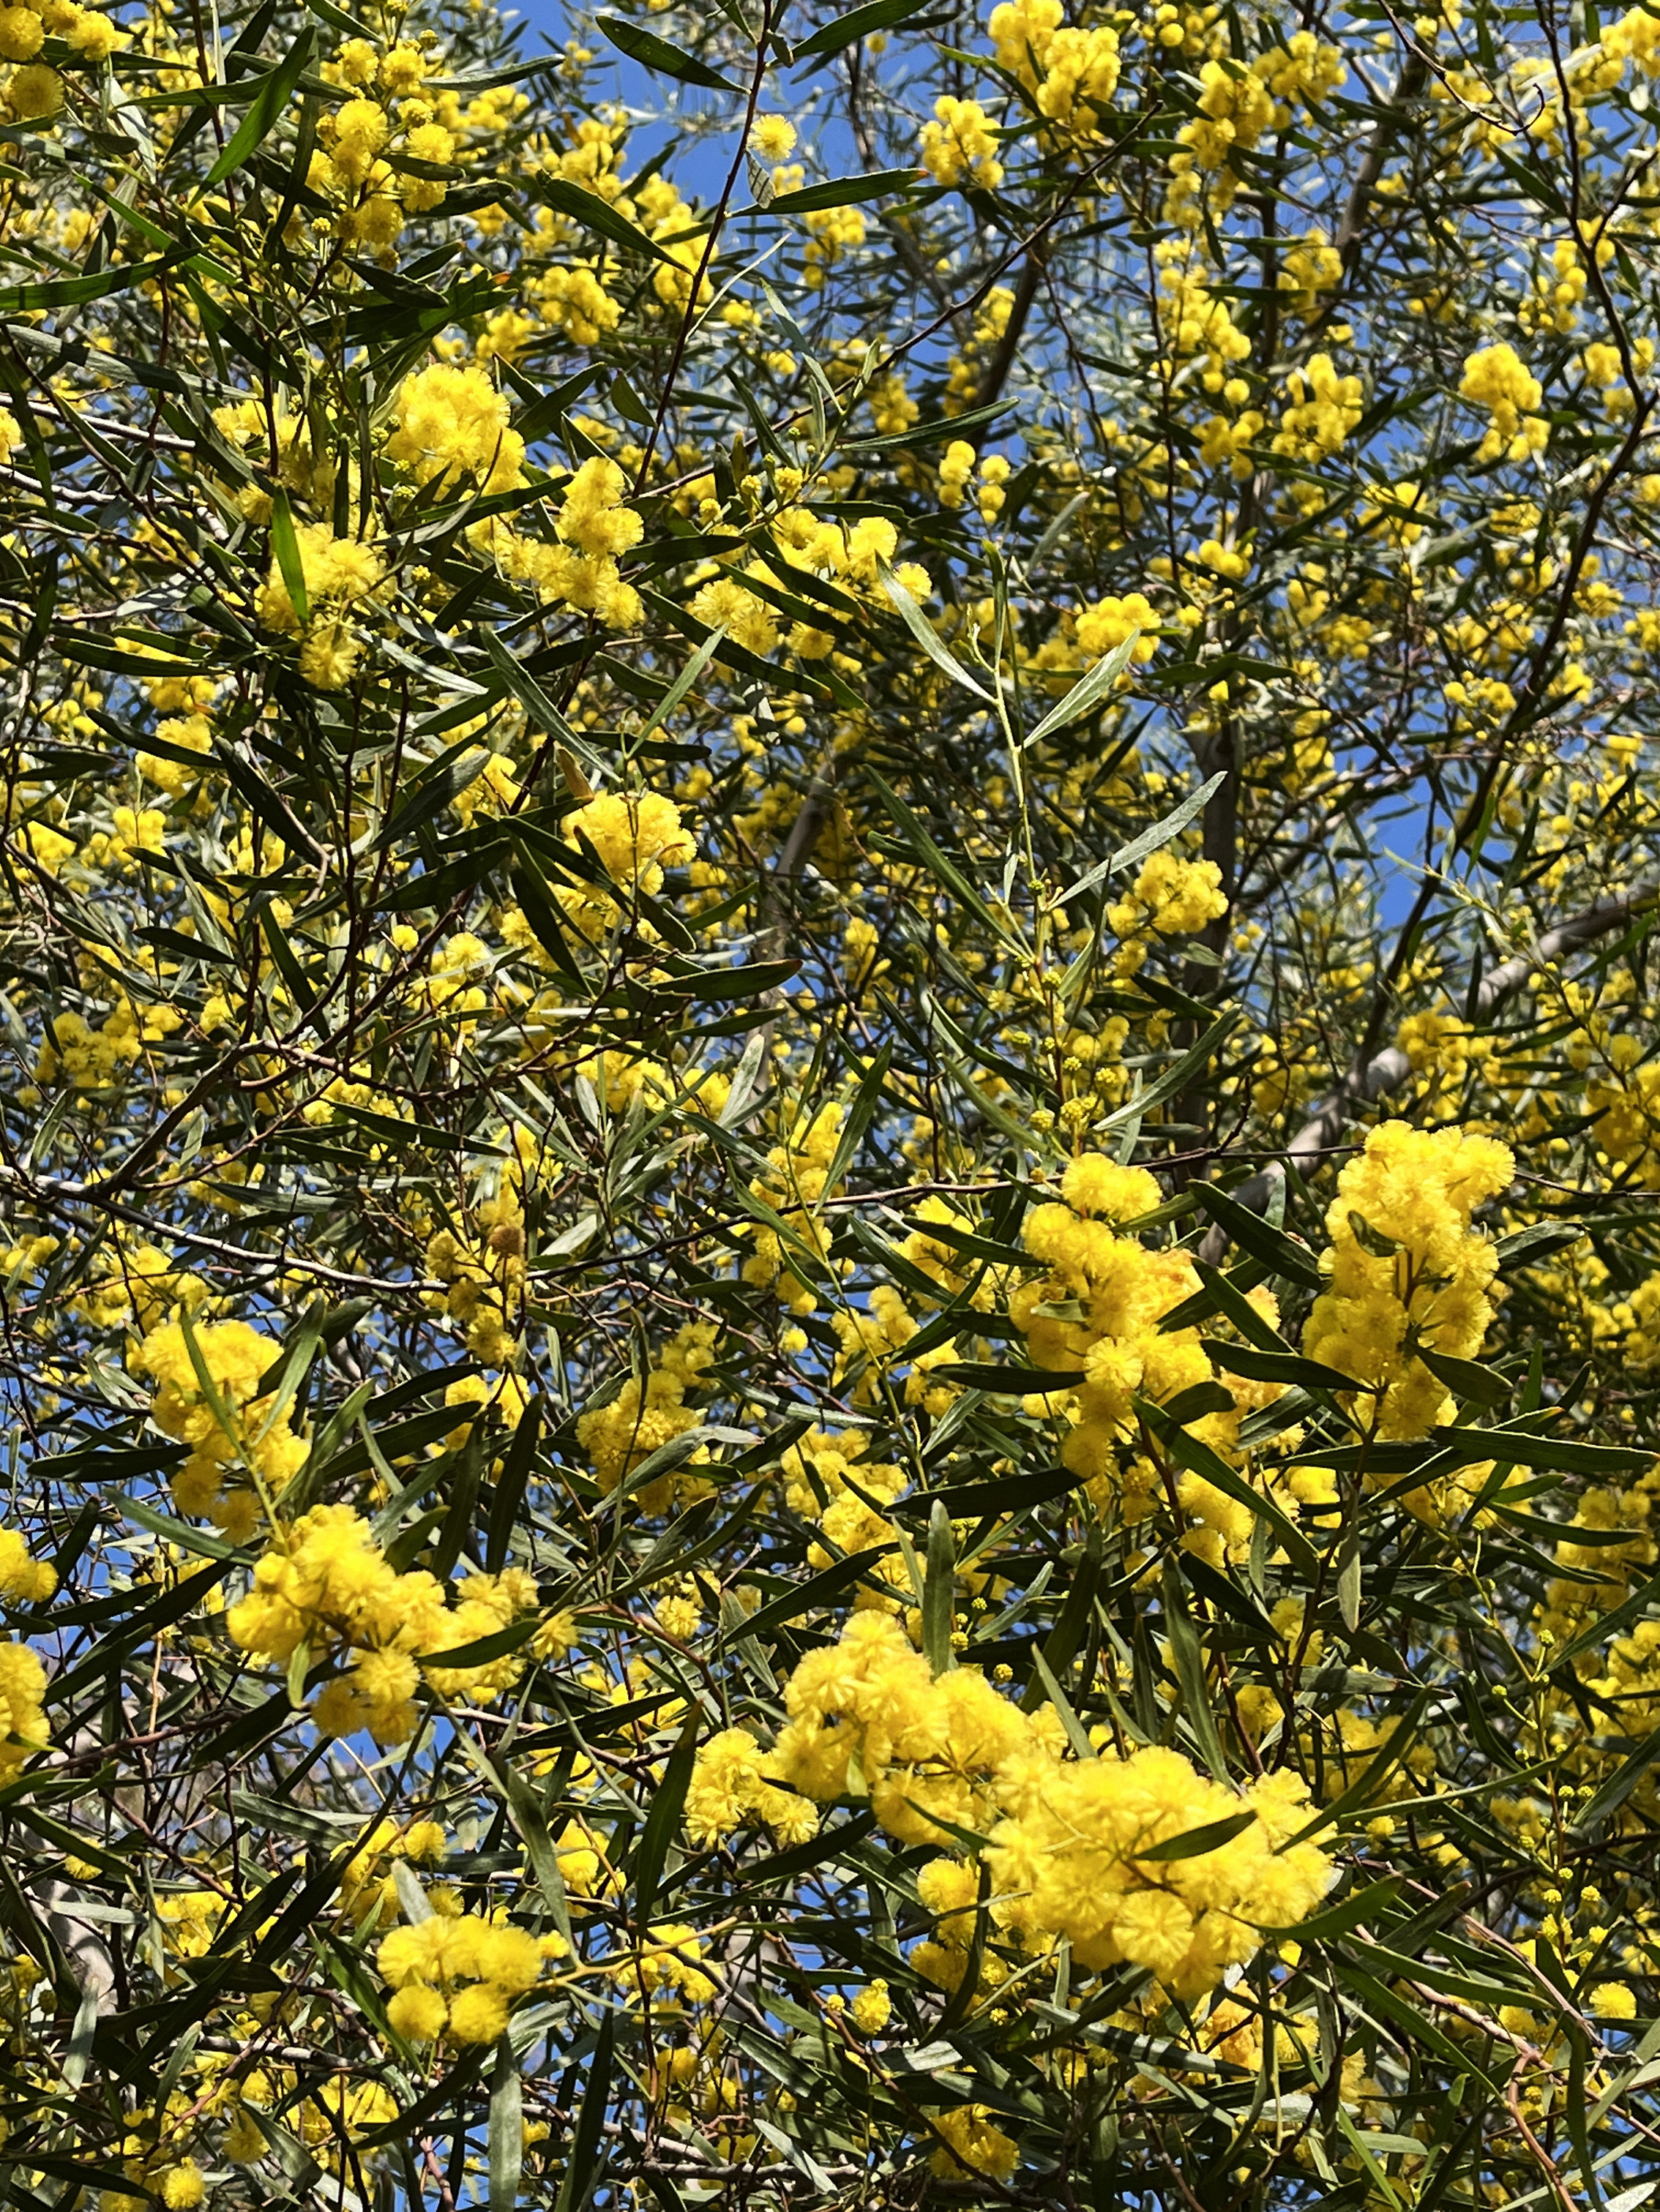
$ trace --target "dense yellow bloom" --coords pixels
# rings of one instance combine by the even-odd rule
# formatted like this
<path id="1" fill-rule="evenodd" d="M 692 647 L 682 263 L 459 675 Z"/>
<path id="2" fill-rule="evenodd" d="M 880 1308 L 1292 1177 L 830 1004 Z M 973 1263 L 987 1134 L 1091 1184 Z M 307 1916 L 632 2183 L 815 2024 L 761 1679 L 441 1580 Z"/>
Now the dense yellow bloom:
<path id="1" fill-rule="evenodd" d="M 993 191 L 1003 180 L 1003 167 L 996 157 L 997 134 L 994 127 L 978 101 L 943 94 L 935 101 L 934 118 L 923 125 L 920 150 L 921 162 L 939 184 L 950 187 L 966 183 Z"/>
<path id="2" fill-rule="evenodd" d="M 742 1728 L 723 1730 L 699 1747 L 687 1792 L 684 1817 L 688 1832 L 695 1844 L 708 1844 L 753 1820 L 765 1824 L 782 1844 L 801 1842 L 817 1832 L 817 1811 L 806 1798 L 780 1788 L 765 1778 L 769 1761 L 752 1735 Z"/>
<path id="3" fill-rule="evenodd" d="M 657 1450 L 698 1425 L 698 1414 L 684 1402 L 686 1393 L 699 1387 L 700 1377 L 714 1359 L 715 1324 L 695 1322 L 681 1330 L 642 1378 L 631 1375 L 613 1398 L 579 1416 L 577 1439 L 592 1462 L 599 1487 L 607 1496 Z M 634 1493 L 640 1510 L 650 1515 L 707 1494 L 707 1483 L 695 1470 L 708 1459 L 707 1448 L 699 1445 L 675 1468 L 648 1481 Z"/>
<path id="4" fill-rule="evenodd" d="M 44 1708 L 46 1683 L 46 1669 L 38 1654 L 30 1646 L 14 1641 L 0 1642 L 0 1779 L 10 1779 L 34 1751 L 45 1748 L 48 1733 Z"/>
<path id="5" fill-rule="evenodd" d="M 992 1833 L 989 1858 L 1000 1919 L 1031 1938 L 1065 1936 L 1080 1965 L 1105 1969 L 1126 1961 L 1150 1969 L 1172 1994 L 1189 1999 L 1215 1987 L 1229 1968 L 1246 1962 L 1260 1948 L 1262 1926 L 1292 1926 L 1308 1916 L 1329 1887 L 1332 1872 L 1325 1855 L 1311 1841 L 1284 1847 L 1307 1820 L 1306 1787 L 1289 1769 L 1268 1775 L 1240 1796 L 1201 1776 L 1174 1749 L 1152 1746 L 1128 1754 L 1065 1764 L 1033 1760 L 1004 1779 L 1002 1795 L 1012 1813 Z M 1150 1861 L 1140 1856 L 1152 1847 L 1248 1812 L 1256 1818 L 1225 1843 L 1189 1856 Z"/>
<path id="6" fill-rule="evenodd" d="M 398 1571 L 388 1562 L 367 1523 L 350 1506 L 323 1504 L 275 1531 L 273 1543 L 255 1565 L 251 1589 L 227 1615 L 230 1637 L 242 1650 L 284 1662 L 303 1645 L 314 1659 L 337 1653 L 349 1657 L 350 1671 L 326 1682 L 313 1707 L 318 1727 L 329 1735 L 349 1735 L 364 1729 L 380 1744 L 401 1743 L 413 1733 L 417 1719 L 417 1699 L 424 1685 L 451 1698 L 485 1698 L 510 1685 L 522 1668 L 522 1653 L 453 1667 L 437 1666 L 435 1657 L 496 1634 L 537 1602 L 534 1580 L 522 1570 L 509 1568 L 496 1576 L 471 1573 L 459 1584 L 453 1607 L 444 1585 L 425 1570 Z"/>
<path id="7" fill-rule="evenodd" d="M 1157 653 L 1158 617 L 1143 593 L 1133 592 L 1120 598 L 1108 597 L 1081 611 L 1076 617 L 1075 634 L 1080 652 L 1091 662 L 1102 659 L 1134 635 L 1136 640 L 1130 656 L 1133 665 L 1146 665 Z"/>
<path id="8" fill-rule="evenodd" d="M 0 1597 L 13 1603 L 40 1604 L 51 1597 L 58 1587 L 58 1576 L 50 1564 L 33 1559 L 22 1535 L 16 1529 L 0 1527 Z"/>
<path id="9" fill-rule="evenodd" d="M 1487 410 L 1492 421 L 1481 445 L 1480 457 L 1485 460 L 1501 459 L 1521 459 L 1543 451 L 1548 441 L 1549 427 L 1538 414 L 1542 387 L 1507 341 L 1472 353 L 1465 362 L 1460 386 L 1461 396 Z"/>
<path id="10" fill-rule="evenodd" d="M 509 425 L 509 405 L 481 368 L 437 364 L 408 376 L 399 386 L 393 406 L 395 428 L 386 447 L 387 459 L 407 470 L 419 485 L 454 476 L 470 476 L 483 492 L 505 491 L 520 482 L 525 441 Z"/>
<path id="11" fill-rule="evenodd" d="M 191 1446 L 190 1456 L 170 1479 L 173 1502 L 183 1514 L 208 1518 L 239 1540 L 252 1533 L 261 1510 L 260 1485 L 268 1498 L 280 1493 L 307 1459 L 307 1443 L 259 1393 L 262 1381 L 280 1360 L 280 1346 L 243 1322 L 212 1324 L 187 1334 L 184 1322 L 170 1322 L 153 1329 L 132 1355 L 131 1364 L 158 1386 L 151 1416 L 164 1433 Z M 252 1480 L 239 1478 L 239 1465 Z"/>
<path id="12" fill-rule="evenodd" d="M 1513 1155 L 1504 1144 L 1452 1129 L 1425 1133 L 1393 1121 L 1371 1132 L 1362 1155 L 1344 1165 L 1326 1222 L 1332 1248 L 1321 1262 L 1330 1285 L 1316 1302 L 1303 1333 L 1306 1356 L 1353 1378 L 1377 1400 L 1369 1417 L 1384 1438 L 1422 1437 L 1452 1413 L 1445 1387 L 1414 1353 L 1419 1342 L 1445 1356 L 1471 1359 L 1480 1352 L 1494 1308 L 1488 1294 L 1497 1269 L 1493 1244 L 1470 1226 L 1473 1212 L 1507 1187 L 1514 1172 Z"/>
<path id="13" fill-rule="evenodd" d="M 785 1695 L 789 1720 L 773 1754 L 772 1771 L 810 1796 L 825 1799 L 844 1795 L 855 1776 L 885 1828 L 904 1842 L 950 1841 L 929 1815 L 938 1814 L 962 1826 L 982 1830 L 994 1812 L 993 1778 L 999 1766 L 1031 1741 L 1031 1723 L 975 1669 L 955 1669 L 936 1679 L 891 1614 L 869 1610 L 854 1614 L 836 1644 L 806 1656 L 792 1676 Z"/>
<path id="14" fill-rule="evenodd" d="M 756 155 L 763 160 L 777 161 L 786 160 L 794 148 L 797 137 L 795 127 L 785 116 L 773 114 L 757 117 L 751 129 L 749 143 Z"/>
<path id="15" fill-rule="evenodd" d="M 933 2125 L 944 2141 L 930 2157 L 931 2169 L 942 2179 L 961 2182 L 966 2174 L 1001 2182 L 1012 2173 L 1019 2160 L 1017 2144 L 993 2122 L 988 2106 L 977 2103 L 940 2112 L 933 2117 Z"/>
<path id="16" fill-rule="evenodd" d="M 432 2041 L 447 2030 L 458 2043 L 489 2044 L 497 2040 L 506 2027 L 513 2002 L 536 1984 L 546 1960 L 563 1948 L 557 1937 L 538 1939 L 503 1920 L 469 1913 L 456 1917 L 435 1913 L 423 1921 L 392 1929 L 380 1940 L 376 1955 L 380 1973 L 394 1990 L 386 2009 L 392 2027 L 414 2041 Z"/>
<path id="17" fill-rule="evenodd" d="M 1119 963 L 1121 972 L 1133 972 L 1145 957 L 1145 946 L 1134 944 L 1149 932 L 1164 936 L 1196 933 L 1227 912 L 1227 899 L 1221 888 L 1221 871 L 1214 861 L 1183 860 L 1167 845 L 1146 858 L 1130 893 L 1108 908 L 1107 923 L 1125 944 Z"/>

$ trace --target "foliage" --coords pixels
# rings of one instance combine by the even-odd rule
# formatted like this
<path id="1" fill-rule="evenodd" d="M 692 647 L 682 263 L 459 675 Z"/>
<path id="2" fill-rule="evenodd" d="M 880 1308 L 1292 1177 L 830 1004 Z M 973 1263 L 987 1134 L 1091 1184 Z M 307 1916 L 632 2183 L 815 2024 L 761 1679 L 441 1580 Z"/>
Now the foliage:
<path id="1" fill-rule="evenodd" d="M 549 54 L 485 5 L 3 7 L 2 1152 L 7 1498 L 0 1541 L 0 2194 L 18 2208 L 549 2206 L 1590 2206 L 1632 2212 L 1656 2185 L 1659 2013 L 1660 1031 L 1647 947 L 1657 886 L 1656 16 L 1444 4 L 1441 15 L 1002 0 L 988 18 L 893 0 L 834 15 L 755 0 L 601 16 Z"/>

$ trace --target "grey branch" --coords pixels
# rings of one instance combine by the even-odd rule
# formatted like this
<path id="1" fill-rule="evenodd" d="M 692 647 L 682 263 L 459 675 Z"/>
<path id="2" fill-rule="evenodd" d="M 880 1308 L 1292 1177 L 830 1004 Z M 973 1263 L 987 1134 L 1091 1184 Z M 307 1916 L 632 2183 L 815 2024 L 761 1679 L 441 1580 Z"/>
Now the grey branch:
<path id="1" fill-rule="evenodd" d="M 1317 1106 L 1288 1145 L 1285 1154 L 1228 1194 L 1235 1201 L 1262 1212 L 1285 1180 L 1286 1162 L 1306 1172 L 1339 1139 L 1358 1110 L 1405 1085 L 1412 1073 L 1411 1062 L 1401 1049 L 1390 1046 L 1353 1069 Z M 1482 977 L 1470 1001 L 1470 1019 L 1479 1026 L 1516 994 L 1541 967 L 1598 939 L 1657 901 L 1660 886 L 1646 884 L 1627 894 L 1602 900 L 1561 921 L 1545 933 L 1530 951 L 1515 955 Z M 1213 1227 L 1203 1242 L 1201 1254 L 1211 1265 L 1219 1264 L 1229 1240 L 1220 1227 Z"/>

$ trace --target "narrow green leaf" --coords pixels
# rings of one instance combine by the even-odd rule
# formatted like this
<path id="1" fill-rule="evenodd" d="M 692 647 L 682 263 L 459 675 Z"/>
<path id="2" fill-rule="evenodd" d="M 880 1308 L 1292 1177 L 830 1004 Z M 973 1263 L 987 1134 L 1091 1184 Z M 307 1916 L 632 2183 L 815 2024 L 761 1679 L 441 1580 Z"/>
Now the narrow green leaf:
<path id="1" fill-rule="evenodd" d="M 1513 1382 L 1488 1366 L 1437 1352 L 1420 1342 L 1412 1346 L 1416 1358 L 1458 1399 L 1490 1409 L 1505 1403 L 1513 1394 Z"/>
<path id="2" fill-rule="evenodd" d="M 1184 1832 L 1159 1844 L 1134 1853 L 1137 1862 L 1178 1862 L 1217 1850 L 1257 1823 L 1257 1813 L 1248 1808 Z"/>
<path id="3" fill-rule="evenodd" d="M 956 1571 L 956 1548 L 951 1518 L 937 1498 L 932 1508 L 928 1529 L 922 1604 L 923 1651 L 936 1678 L 952 1670 L 957 1664 L 952 1645 Z"/>
<path id="4" fill-rule="evenodd" d="M 299 623 L 303 628 L 311 619 L 304 568 L 293 520 L 289 492 L 280 486 L 274 495 L 271 524 L 271 542 L 280 573 Z"/>
<path id="5" fill-rule="evenodd" d="M 886 29 L 921 11 L 929 0 L 866 0 L 866 3 L 830 21 L 792 48 L 797 63 L 832 55 L 874 33 Z"/>
<path id="6" fill-rule="evenodd" d="M 680 268 L 672 255 L 608 203 L 572 179 L 540 173 L 528 182 L 526 189 L 539 201 L 603 237 L 624 251 L 658 259 L 671 267 Z"/>
<path id="7" fill-rule="evenodd" d="M 1351 1393 L 1358 1388 L 1353 1379 L 1333 1369 L 1288 1352 L 1263 1352 L 1252 1346 L 1239 1346 L 1221 1339 L 1203 1339 L 1204 1348 L 1213 1362 L 1226 1371 L 1257 1380 L 1271 1381 L 1319 1391 Z"/>
<path id="8" fill-rule="evenodd" d="M 696 1754 L 698 1737 L 702 1727 L 702 1715 L 695 1707 L 688 1715 L 661 1781 L 655 1790 L 630 1870 L 634 1886 L 634 1914 L 642 1938 L 651 1920 L 669 1846 L 679 1823 Z"/>
<path id="9" fill-rule="evenodd" d="M 897 579 L 885 562 L 879 563 L 879 574 L 885 591 L 908 628 L 929 659 L 955 682 L 988 705 L 996 704 L 993 696 L 952 657 L 907 588 Z"/>
<path id="10" fill-rule="evenodd" d="M 1108 696 L 1131 661 L 1140 633 L 1133 629 L 1128 636 L 1082 677 L 1030 733 L 1024 742 L 1031 746 L 1092 711 L 1095 706 Z"/>
<path id="11" fill-rule="evenodd" d="M 1225 775 L 1218 773 L 1164 817 L 1076 880 L 1061 896 L 1060 903 L 1067 904 L 1083 895 L 1108 876 L 1137 863 L 1174 838 L 1196 817 L 1225 780 Z"/>
<path id="12" fill-rule="evenodd" d="M 610 2104 L 616 2021 L 615 2013 L 605 2012 L 589 2064 L 583 2099 L 554 2212 L 584 2212 L 601 2178 L 599 2154 L 605 2121 Z"/>
<path id="13" fill-rule="evenodd" d="M 826 180 L 774 195 L 766 205 L 773 214 L 802 214 L 862 203 L 904 191 L 915 184 L 921 173 L 914 168 L 902 168 Z"/>
<path id="14" fill-rule="evenodd" d="M 1171 1455 L 1189 1471 L 1201 1476 L 1264 1522 L 1293 1563 L 1312 1576 L 1318 1571 L 1318 1559 L 1308 1540 L 1278 1506 L 1259 1492 L 1208 1446 L 1168 1418 L 1165 1409 L 1139 1399 L 1134 1401 L 1139 1413 Z"/>
<path id="15" fill-rule="evenodd" d="M 1317 1260 L 1308 1246 L 1273 1224 L 1221 1189 L 1207 1186 L 1200 1194 L 1205 1208 L 1234 1243 L 1264 1262 L 1274 1273 L 1316 1291 L 1323 1286 Z M 1346 1381 L 1343 1387 L 1353 1389 L 1353 1382 Z"/>
<path id="16" fill-rule="evenodd" d="M 1098 1131 L 1106 1132 L 1141 1118 L 1171 1098 L 1184 1092 L 1191 1080 L 1207 1066 L 1242 1018 L 1241 1010 L 1235 1008 L 1224 1012 L 1187 1051 L 1127 1103 L 1098 1125 Z"/>
<path id="17" fill-rule="evenodd" d="M 740 1632 L 745 1637 L 758 1638 L 834 1598 L 868 1572 L 878 1559 L 886 1557 L 895 1547 L 885 1544 L 866 1548 L 830 1565 L 777 1599 L 773 1600 L 744 1620 Z"/>
<path id="18" fill-rule="evenodd" d="M 638 25 L 615 15 L 601 13 L 593 19 L 604 36 L 615 46 L 646 69 L 701 88 L 727 91 L 741 97 L 744 90 L 702 60 Z"/>
<path id="19" fill-rule="evenodd" d="M 1167 1559 L 1162 1583 L 1164 1627 L 1181 1692 L 1183 1714 L 1214 1778 L 1225 1784 L 1228 1778 L 1227 1765 L 1211 1708 L 1203 1649 L 1186 1602 L 1186 1596 L 1173 1563 Z"/>
<path id="20" fill-rule="evenodd" d="M 311 62 L 317 38 L 313 27 L 303 27 L 284 59 L 264 78 L 237 128 L 206 176 L 206 185 L 218 185 L 240 169 L 279 122 L 299 82 Z"/>

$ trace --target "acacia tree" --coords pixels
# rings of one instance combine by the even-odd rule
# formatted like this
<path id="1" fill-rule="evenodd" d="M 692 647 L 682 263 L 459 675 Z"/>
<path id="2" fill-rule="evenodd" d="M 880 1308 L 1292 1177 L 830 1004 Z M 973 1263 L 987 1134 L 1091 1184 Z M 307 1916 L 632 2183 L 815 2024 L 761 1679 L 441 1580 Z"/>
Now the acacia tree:
<path id="1" fill-rule="evenodd" d="M 1639 2206 L 1657 2181 L 1660 1446 L 1660 1063 L 1647 943 L 1657 891 L 1655 154 L 1660 15 L 1531 9 L 1065 5 L 737 0 L 580 20 L 550 54 L 485 6 L 26 3 L 0 9 L 3 1129 L 0 2194 L 20 2209 L 992 2206 Z"/>

